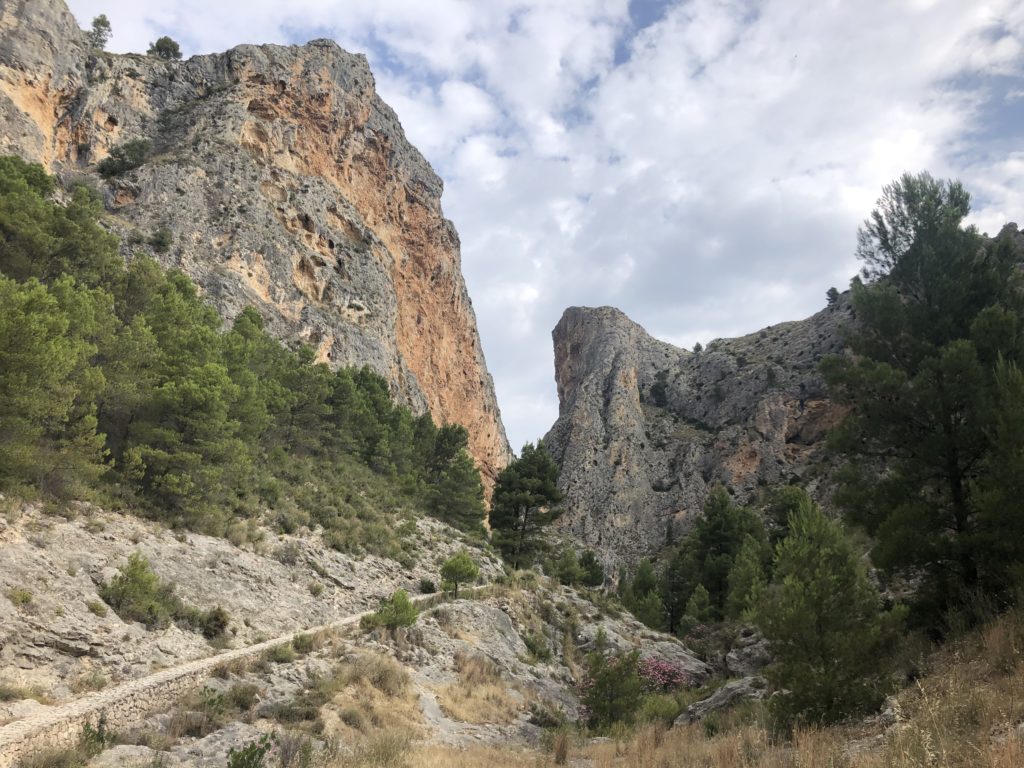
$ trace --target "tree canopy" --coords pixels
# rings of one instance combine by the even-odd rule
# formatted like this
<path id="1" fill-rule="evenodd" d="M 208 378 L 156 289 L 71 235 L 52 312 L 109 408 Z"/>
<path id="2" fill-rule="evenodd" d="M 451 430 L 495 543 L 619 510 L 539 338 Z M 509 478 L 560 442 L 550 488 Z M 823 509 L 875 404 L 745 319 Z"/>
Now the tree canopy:
<path id="1" fill-rule="evenodd" d="M 561 501 L 562 496 L 557 486 L 559 469 L 543 444 L 526 443 L 519 457 L 507 466 L 499 475 L 495 487 L 490 521 L 496 545 L 516 569 L 528 557 L 532 557 L 537 548 L 536 533 L 545 525 L 553 520 L 558 512 L 556 505 Z"/>
<path id="2" fill-rule="evenodd" d="M 884 569 L 912 576 L 923 573 L 932 622 L 947 607 L 970 604 L 972 593 L 981 587 L 1006 596 L 1011 583 L 1006 563 L 990 557 L 985 530 L 997 529 L 1024 514 L 1019 496 L 994 517 L 984 501 L 1001 495 L 997 437 L 1012 409 L 997 407 L 1010 390 L 1024 347 L 1021 321 L 1024 302 L 1018 252 L 1009 236 L 988 240 L 962 222 L 969 210 L 969 196 L 960 184 L 909 174 L 885 189 L 877 207 L 860 231 L 858 251 L 867 281 L 855 280 L 851 292 L 856 321 L 847 331 L 850 354 L 827 359 L 822 366 L 833 397 L 850 410 L 831 442 L 847 459 L 836 500 L 875 537 L 874 561 Z"/>

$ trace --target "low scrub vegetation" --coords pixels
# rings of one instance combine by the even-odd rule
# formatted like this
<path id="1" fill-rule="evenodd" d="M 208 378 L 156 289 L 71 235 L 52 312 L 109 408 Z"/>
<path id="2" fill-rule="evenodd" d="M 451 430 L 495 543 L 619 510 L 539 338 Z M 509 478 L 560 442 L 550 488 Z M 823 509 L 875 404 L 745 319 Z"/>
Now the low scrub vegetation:
<path id="1" fill-rule="evenodd" d="M 438 702 L 445 713 L 453 719 L 473 723 L 490 723 L 505 724 L 513 721 L 526 707 L 526 700 L 520 693 L 514 692 L 508 683 L 504 680 L 495 664 L 484 655 L 460 652 L 455 655 L 456 670 L 459 677 L 458 682 L 441 688 L 438 692 Z"/>
<path id="2" fill-rule="evenodd" d="M 211 640 L 221 637 L 227 628 L 230 616 L 219 606 L 204 611 L 185 604 L 176 596 L 174 585 L 159 578 L 148 561 L 138 553 L 133 553 L 117 575 L 110 582 L 100 586 L 99 595 L 124 621 L 139 621 L 151 629 L 164 629 L 173 622 L 197 632 Z"/>

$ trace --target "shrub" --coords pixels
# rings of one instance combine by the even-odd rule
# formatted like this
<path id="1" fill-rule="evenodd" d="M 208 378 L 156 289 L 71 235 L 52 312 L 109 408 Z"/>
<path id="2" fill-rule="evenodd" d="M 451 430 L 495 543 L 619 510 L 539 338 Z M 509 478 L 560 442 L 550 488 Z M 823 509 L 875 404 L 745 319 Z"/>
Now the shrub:
<path id="1" fill-rule="evenodd" d="M 154 55 L 165 60 L 179 60 L 182 56 L 179 44 L 169 36 L 162 36 L 150 45 L 146 55 Z"/>
<path id="2" fill-rule="evenodd" d="M 235 684 L 230 687 L 225 695 L 225 701 L 232 707 L 240 712 L 245 712 L 251 709 L 255 704 L 257 700 L 259 690 L 257 686 L 252 684 Z"/>
<path id="3" fill-rule="evenodd" d="M 117 575 L 109 583 L 100 585 L 99 595 L 124 621 L 139 621 L 151 629 L 165 629 L 173 620 L 184 627 L 201 633 L 206 638 L 211 640 L 223 636 L 231 617 L 220 605 L 206 611 L 184 604 L 174 593 L 174 585 L 160 579 L 146 559 L 138 553 L 133 553 Z"/>
<path id="4" fill-rule="evenodd" d="M 150 142 L 145 139 L 135 139 L 112 148 L 108 157 L 101 161 L 96 168 L 103 178 L 110 178 L 121 175 L 143 165 L 150 154 L 151 148 Z"/>
<path id="5" fill-rule="evenodd" d="M 275 740 L 275 734 L 263 734 L 260 738 L 237 750 L 229 748 L 227 764 L 228 768 L 263 768 L 265 759 L 272 748 Z"/>
<path id="6" fill-rule="evenodd" d="M 264 658 L 268 661 L 279 664 L 284 663 L 289 663 L 295 660 L 296 654 L 291 642 L 270 647 L 264 654 Z"/>
<path id="7" fill-rule="evenodd" d="M 434 580 L 424 578 L 420 580 L 419 587 L 421 594 L 434 594 L 437 590 Z"/>
<path id="8" fill-rule="evenodd" d="M 691 684 L 691 680 L 688 674 L 679 667 L 663 660 L 652 657 L 640 660 L 637 670 L 643 685 L 644 690 L 648 692 L 665 692 L 674 690 Z"/>
<path id="9" fill-rule="evenodd" d="M 139 621 L 151 629 L 166 628 L 181 610 L 181 603 L 174 593 L 174 584 L 162 581 L 145 558 L 140 553 L 133 553 L 117 575 L 109 582 L 100 586 L 99 595 L 124 621 Z"/>
<path id="10" fill-rule="evenodd" d="M 642 682 L 638 672 L 639 652 L 633 651 L 625 655 L 610 657 L 598 652 L 589 654 L 586 661 L 586 674 L 580 685 L 581 700 L 585 708 L 588 724 L 598 728 L 606 728 L 617 722 L 631 723 L 642 699 Z"/>
<path id="11" fill-rule="evenodd" d="M 382 601 L 379 608 L 374 614 L 362 618 L 361 623 L 364 629 L 370 629 L 381 627 L 392 629 L 404 626 L 410 626 L 414 624 L 418 615 L 418 609 L 411 601 L 406 591 L 401 589 L 395 591 L 391 597 Z"/>
<path id="12" fill-rule="evenodd" d="M 594 587 L 598 587 L 602 585 L 605 577 L 604 570 L 594 551 L 589 549 L 584 551 L 580 558 L 579 563 L 583 571 L 582 582 L 585 586 Z"/>
<path id="13" fill-rule="evenodd" d="M 466 583 L 475 580 L 479 574 L 479 568 L 467 551 L 463 550 L 445 561 L 441 568 L 441 576 L 443 580 L 454 585 L 454 596 L 458 598 L 458 588 L 460 583 Z"/>
<path id="14" fill-rule="evenodd" d="M 309 593 L 314 597 L 319 597 L 324 591 L 324 585 L 320 582 L 316 580 L 311 580 L 308 585 Z"/>
<path id="15" fill-rule="evenodd" d="M 147 242 L 157 253 L 163 253 L 167 251 L 173 242 L 173 236 L 170 230 L 166 227 L 161 227 L 154 231 Z"/>
<path id="16" fill-rule="evenodd" d="M 886 690 L 887 650 L 904 615 L 900 608 L 886 614 L 881 611 L 879 595 L 869 581 L 858 556 L 838 524 L 828 518 L 807 499 L 790 516 L 788 524 L 789 535 L 776 547 L 775 578 L 752 615 L 772 647 L 777 663 L 767 669 L 768 678 L 787 693 L 773 698 L 774 713 L 784 722 L 834 722 L 856 712 L 863 712 L 880 703 Z"/>
<path id="17" fill-rule="evenodd" d="M 550 660 L 552 653 L 550 645 L 542 633 L 538 632 L 526 632 L 521 635 L 523 641 L 531 655 L 536 659 L 540 661 L 546 661 Z"/>
<path id="18" fill-rule="evenodd" d="M 291 645 L 298 654 L 307 654 L 313 650 L 316 646 L 315 637 L 311 634 L 297 634 L 292 638 Z"/>
<path id="19" fill-rule="evenodd" d="M 33 599 L 33 594 L 28 590 L 18 587 L 10 588 L 6 593 L 7 598 L 17 607 L 21 608 L 30 604 Z"/>

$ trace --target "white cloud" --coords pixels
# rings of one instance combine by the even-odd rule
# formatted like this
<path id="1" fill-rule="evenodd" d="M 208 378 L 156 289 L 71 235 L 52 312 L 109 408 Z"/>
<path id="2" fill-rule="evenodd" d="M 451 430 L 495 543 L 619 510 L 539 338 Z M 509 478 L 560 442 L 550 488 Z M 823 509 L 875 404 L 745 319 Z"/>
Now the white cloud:
<path id="1" fill-rule="evenodd" d="M 129 3 L 125 0 L 71 0 L 81 22 L 103 11 L 113 21 L 113 50 L 141 50 L 161 33 L 178 37 L 187 53 L 220 50 L 242 42 L 290 42 L 306 36 L 329 36 L 369 56 L 382 95 L 397 111 L 408 134 L 446 180 L 445 210 L 461 231 L 464 267 L 513 446 L 543 434 L 557 415 L 549 333 L 566 305 L 614 303 L 660 337 L 690 345 L 808 314 L 822 306 L 828 286 L 843 287 L 856 268 L 852 255 L 856 229 L 885 184 L 907 169 L 961 177 L 976 194 L 978 209 L 971 220 L 993 233 L 1007 220 L 1024 218 L 1024 168 L 1019 121 L 998 118 L 1019 104 L 1024 66 L 1024 4 L 1016 0 L 865 0 L 859 3 L 806 3 L 795 0 L 696 0 L 667 2 L 659 21 L 639 31 L 631 28 L 627 0 L 436 0 L 322 0 Z M 992 75 L 1010 82 L 996 94 L 989 88 Z"/>

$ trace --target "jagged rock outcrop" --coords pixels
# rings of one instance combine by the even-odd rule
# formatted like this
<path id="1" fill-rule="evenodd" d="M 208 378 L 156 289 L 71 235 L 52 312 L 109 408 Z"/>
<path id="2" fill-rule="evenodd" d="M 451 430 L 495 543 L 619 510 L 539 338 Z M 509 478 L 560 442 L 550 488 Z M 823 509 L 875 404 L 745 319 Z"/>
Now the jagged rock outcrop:
<path id="1" fill-rule="evenodd" d="M 146 241 L 162 226 L 170 230 L 174 242 L 156 258 L 189 274 L 228 322 L 250 304 L 261 312 L 271 332 L 287 342 L 313 345 L 318 359 L 333 365 L 369 365 L 388 379 L 396 395 L 419 412 L 429 409 L 437 422 L 464 424 L 487 486 L 511 456 L 477 332 L 475 316 L 461 273 L 458 234 L 441 211 L 442 182 L 419 152 L 409 144 L 394 112 L 378 97 L 366 58 L 345 52 L 328 39 L 300 46 L 242 45 L 227 52 L 177 62 L 141 55 L 116 55 L 90 50 L 63 0 L 0 2 L 0 151 L 43 163 L 68 182 L 84 182 L 101 190 L 109 213 L 109 227 L 122 235 L 126 251 L 151 248 Z M 148 139 L 153 152 L 143 166 L 107 182 L 96 175 L 96 166 L 115 146 L 132 139 Z"/>
<path id="2" fill-rule="evenodd" d="M 842 414 L 826 397 L 817 366 L 822 356 L 842 350 L 838 326 L 851 316 L 845 294 L 836 304 L 803 321 L 784 323 L 738 339 L 716 340 L 699 352 L 690 352 L 656 340 L 616 308 L 568 308 L 553 332 L 556 378 L 560 407 L 559 418 L 543 441 L 562 467 L 560 482 L 566 513 L 559 523 L 575 543 L 597 549 L 607 567 L 634 562 L 687 531 L 714 484 L 721 483 L 741 502 L 751 501 L 764 486 L 797 480 L 813 493 L 820 480 L 815 471 L 825 433 Z"/>

